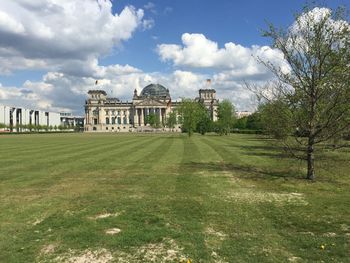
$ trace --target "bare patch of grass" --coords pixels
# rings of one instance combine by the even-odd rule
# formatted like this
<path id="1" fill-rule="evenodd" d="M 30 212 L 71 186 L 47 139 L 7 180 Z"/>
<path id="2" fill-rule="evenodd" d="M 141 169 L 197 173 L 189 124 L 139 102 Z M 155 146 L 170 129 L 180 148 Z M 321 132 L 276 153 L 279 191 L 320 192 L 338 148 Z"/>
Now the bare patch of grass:
<path id="1" fill-rule="evenodd" d="M 120 233 L 121 231 L 121 229 L 117 228 L 112 228 L 107 230 L 104 232 L 108 235 L 115 235 Z"/>
<path id="2" fill-rule="evenodd" d="M 252 204 L 257 203 L 261 203 L 265 202 L 270 203 L 274 203 L 278 205 L 288 204 L 303 205 L 308 205 L 308 203 L 304 198 L 303 194 L 297 193 L 278 193 L 268 192 L 248 191 L 241 191 L 229 193 L 226 197 L 226 201 L 243 202 Z"/>
<path id="3" fill-rule="evenodd" d="M 49 244 L 44 246 L 43 246 L 41 250 L 40 249 L 40 254 L 43 255 L 51 254 L 54 253 L 57 247 L 57 245 L 55 244 Z"/>
<path id="4" fill-rule="evenodd" d="M 111 252 L 105 249 L 102 249 L 93 251 L 89 250 L 86 250 L 81 253 L 77 253 L 76 251 L 71 250 L 66 254 L 59 256 L 54 259 L 54 262 L 71 263 L 105 263 L 112 262 L 113 258 Z"/>
<path id="5" fill-rule="evenodd" d="M 111 217 L 117 217 L 121 215 L 123 213 L 119 212 L 115 212 L 117 213 L 106 213 L 100 214 L 93 216 L 88 217 L 88 219 L 92 220 L 96 220 L 103 219 Z"/>

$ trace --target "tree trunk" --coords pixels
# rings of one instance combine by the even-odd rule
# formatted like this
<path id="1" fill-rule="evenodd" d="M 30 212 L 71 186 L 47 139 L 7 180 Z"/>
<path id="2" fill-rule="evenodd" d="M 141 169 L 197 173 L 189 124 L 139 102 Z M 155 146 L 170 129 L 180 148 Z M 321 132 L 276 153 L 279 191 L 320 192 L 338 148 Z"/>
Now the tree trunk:
<path id="1" fill-rule="evenodd" d="M 313 138 L 309 138 L 308 142 L 307 153 L 307 179 L 309 180 L 313 180 L 315 179 L 314 164 L 314 140 Z"/>

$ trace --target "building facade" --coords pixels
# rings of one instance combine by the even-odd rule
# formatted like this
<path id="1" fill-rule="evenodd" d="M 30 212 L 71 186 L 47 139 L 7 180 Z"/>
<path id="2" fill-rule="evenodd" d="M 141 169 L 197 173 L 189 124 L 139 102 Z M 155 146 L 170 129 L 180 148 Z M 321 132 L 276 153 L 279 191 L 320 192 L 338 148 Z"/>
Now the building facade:
<path id="1" fill-rule="evenodd" d="M 149 115 L 156 115 L 159 120 L 163 131 L 165 126 L 166 120 L 170 113 L 175 111 L 181 103 L 172 101 L 169 90 L 160 84 L 150 84 L 143 89 L 139 95 L 135 89 L 133 96 L 132 101 L 122 101 L 117 98 L 109 98 L 104 90 L 90 90 L 88 93 L 89 97 L 85 103 L 85 131 L 108 132 L 146 131 L 150 128 L 147 122 Z M 198 96 L 195 100 L 205 105 L 212 120 L 216 121 L 217 117 L 217 111 L 218 101 L 216 98 L 216 93 L 214 89 L 201 89 Z M 174 131 L 180 131 L 181 127 L 178 125 Z"/>
<path id="2" fill-rule="evenodd" d="M 0 105 L 0 123 L 4 124 L 8 127 L 11 127 L 11 131 L 16 131 L 20 129 L 25 125 L 32 125 L 36 126 L 40 125 L 45 126 L 59 126 L 61 123 L 60 118 L 60 114 L 55 112 L 41 111 L 40 110 L 28 109 L 20 107 L 16 107 Z"/>

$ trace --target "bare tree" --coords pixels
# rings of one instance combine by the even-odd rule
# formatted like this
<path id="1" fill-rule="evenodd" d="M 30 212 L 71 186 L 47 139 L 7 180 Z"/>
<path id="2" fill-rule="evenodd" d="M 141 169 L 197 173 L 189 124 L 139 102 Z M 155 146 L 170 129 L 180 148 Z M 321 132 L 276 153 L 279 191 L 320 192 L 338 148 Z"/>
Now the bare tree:
<path id="1" fill-rule="evenodd" d="M 315 176 L 314 160 L 315 146 L 341 137 L 350 126 L 350 27 L 345 15 L 345 9 L 339 9 L 334 12 L 327 8 L 316 8 L 306 8 L 301 14 L 297 15 L 295 21 L 292 26 L 286 29 L 277 29 L 272 24 L 264 34 L 272 39 L 274 47 L 282 52 L 286 63 L 284 67 L 279 67 L 268 61 L 262 61 L 276 76 L 278 81 L 266 86 L 269 87 L 259 94 L 268 99 L 269 112 L 275 123 L 277 128 L 288 129 L 288 135 L 292 134 L 298 147 L 293 147 L 289 145 L 290 136 L 281 136 L 291 152 L 303 150 L 304 154 L 300 157 L 307 161 L 307 179 L 314 180 Z"/>

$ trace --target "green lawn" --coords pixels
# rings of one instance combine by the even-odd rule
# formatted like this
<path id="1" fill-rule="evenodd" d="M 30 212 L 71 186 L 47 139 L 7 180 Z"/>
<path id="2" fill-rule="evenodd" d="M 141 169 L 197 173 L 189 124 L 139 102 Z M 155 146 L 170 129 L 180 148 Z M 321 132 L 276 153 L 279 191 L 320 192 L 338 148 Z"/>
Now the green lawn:
<path id="1" fill-rule="evenodd" d="M 48 134 L 44 135 L 0 135 L 0 262 L 176 262 L 189 258 L 194 262 L 350 262 L 350 152 L 345 150 L 327 153 L 317 157 L 317 181 L 313 184 L 303 179 L 305 172 L 304 163 L 282 156 L 273 141 L 251 135 L 209 136 L 162 135 L 148 134 L 141 135 L 89 134 Z"/>

